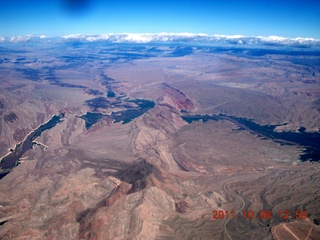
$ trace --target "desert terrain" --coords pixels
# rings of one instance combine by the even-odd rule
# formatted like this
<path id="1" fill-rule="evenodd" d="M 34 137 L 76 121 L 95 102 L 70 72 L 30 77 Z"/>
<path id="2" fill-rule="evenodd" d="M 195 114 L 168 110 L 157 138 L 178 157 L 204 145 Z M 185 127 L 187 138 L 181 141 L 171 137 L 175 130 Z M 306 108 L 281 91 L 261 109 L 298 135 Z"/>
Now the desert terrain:
<path id="1" fill-rule="evenodd" d="M 224 47 L 169 44 L 147 44 L 74 42 L 33 44 L 27 43 L 2 43 L 0 59 L 0 239 L 196 239 L 319 239 L 320 233 L 320 65 L 320 50 L 293 48 L 280 49 L 274 46 L 259 48 Z M 45 125 L 55 116 L 60 116 L 61 120 L 50 126 Z M 31 146 L 21 151 L 27 140 Z"/>

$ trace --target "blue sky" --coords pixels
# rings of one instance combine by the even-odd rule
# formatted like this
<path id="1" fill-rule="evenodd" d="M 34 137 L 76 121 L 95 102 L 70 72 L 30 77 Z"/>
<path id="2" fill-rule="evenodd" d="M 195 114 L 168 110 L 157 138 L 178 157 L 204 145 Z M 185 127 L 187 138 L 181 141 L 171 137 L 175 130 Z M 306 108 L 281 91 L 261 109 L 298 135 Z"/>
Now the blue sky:
<path id="1" fill-rule="evenodd" d="M 247 36 L 269 36 L 273 35 L 287 37 L 307 37 L 320 38 L 320 0 L 265 0 L 187 0 L 108 0 L 0 0 L 0 36 L 14 36 L 32 34 L 42 34 L 50 36 L 73 34 L 89 34 L 120 33 L 124 32 L 135 33 L 184 32 L 233 35 L 239 34 Z"/>

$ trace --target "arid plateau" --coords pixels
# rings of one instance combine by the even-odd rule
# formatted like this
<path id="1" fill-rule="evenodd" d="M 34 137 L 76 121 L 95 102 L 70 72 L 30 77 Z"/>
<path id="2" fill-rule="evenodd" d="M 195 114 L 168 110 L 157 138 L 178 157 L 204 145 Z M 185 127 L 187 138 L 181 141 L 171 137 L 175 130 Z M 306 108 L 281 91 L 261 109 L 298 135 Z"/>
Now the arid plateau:
<path id="1" fill-rule="evenodd" d="M 199 45 L 188 43 L 112 43 L 80 41 L 5 43 L 0 45 L 0 228 L 0 239 L 173 239 L 320 239 L 320 49 L 277 46 L 241 46 L 229 44 L 222 46 Z"/>

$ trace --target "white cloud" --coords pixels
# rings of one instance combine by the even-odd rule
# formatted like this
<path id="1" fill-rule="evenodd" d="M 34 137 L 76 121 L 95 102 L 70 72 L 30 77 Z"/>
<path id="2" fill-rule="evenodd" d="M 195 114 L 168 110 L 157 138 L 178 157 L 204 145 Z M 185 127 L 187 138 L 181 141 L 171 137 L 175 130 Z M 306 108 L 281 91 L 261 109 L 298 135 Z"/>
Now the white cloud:
<path id="1" fill-rule="evenodd" d="M 150 34 L 135 34 L 125 33 L 127 34 L 123 34 L 123 38 L 121 39 L 120 37 L 120 41 L 123 40 L 127 42 L 128 42 L 145 43 L 153 41 L 153 38 L 154 36 Z"/>
<path id="2" fill-rule="evenodd" d="M 78 34 L 69 34 L 71 35 L 62 36 L 62 38 L 66 39 L 77 40 L 81 40 L 81 37 L 84 35 Z"/>
<path id="3" fill-rule="evenodd" d="M 25 36 L 10 37 L 9 40 L 11 42 L 26 42 L 31 39 L 31 36 L 27 35 Z"/>
<path id="4" fill-rule="evenodd" d="M 25 42 L 39 40 L 50 39 L 50 38 L 44 35 L 24 35 L 22 36 L 6 37 L 0 37 L 0 42 L 13 42 L 11 43 Z"/>
<path id="5" fill-rule="evenodd" d="M 204 43 L 244 45 L 273 45 L 278 46 L 285 45 L 297 47 L 310 47 L 315 46 L 320 47 L 320 39 L 308 38 L 287 38 L 276 36 L 271 36 L 265 37 L 261 36 L 253 37 L 249 37 L 241 35 L 209 35 L 202 33 L 197 34 L 193 33 L 169 33 L 164 32 L 156 34 L 148 33 L 123 33 L 117 34 L 113 33 L 92 35 L 74 34 L 63 36 L 54 40 L 61 41 L 73 41 L 96 42 L 100 41 L 111 42 L 126 42 L 139 43 L 162 42 L 181 42 Z M 52 38 L 41 35 L 25 35 L 27 36 L 22 36 L 7 38 L 0 38 L 0 42 L 25 42 L 35 40 L 39 41 L 43 40 L 47 41 Z"/>

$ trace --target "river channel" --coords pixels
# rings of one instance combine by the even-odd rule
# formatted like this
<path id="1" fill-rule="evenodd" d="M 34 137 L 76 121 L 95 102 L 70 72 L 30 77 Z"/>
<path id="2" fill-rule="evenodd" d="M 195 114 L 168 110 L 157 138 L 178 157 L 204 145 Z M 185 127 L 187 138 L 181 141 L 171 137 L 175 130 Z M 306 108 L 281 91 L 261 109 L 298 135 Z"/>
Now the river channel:
<path id="1" fill-rule="evenodd" d="M 298 132 L 277 132 L 273 130 L 279 125 L 260 125 L 249 119 L 241 118 L 220 114 L 218 115 L 190 115 L 182 116 L 182 119 L 190 124 L 194 121 L 198 121 L 202 120 L 204 122 L 211 120 L 217 121 L 222 120 L 226 120 L 232 122 L 238 126 L 239 126 L 239 130 L 246 130 L 261 137 L 263 139 L 270 139 L 282 145 L 297 145 L 305 148 L 300 156 L 300 160 L 305 161 L 313 161 L 320 162 L 320 132 L 306 132 L 304 127 L 301 127 Z"/>
<path id="2" fill-rule="evenodd" d="M 15 149 L 11 149 L 9 154 L 3 157 L 0 161 L 0 179 L 1 179 L 5 176 L 12 171 L 12 169 L 18 165 L 20 159 L 26 151 L 32 149 L 33 145 L 37 143 L 33 141 L 40 136 L 44 131 L 52 128 L 62 121 L 61 119 L 65 116 L 63 112 L 59 115 L 55 115 L 47 122 L 41 125 L 36 129 L 29 134 L 23 141 L 16 145 Z"/>

